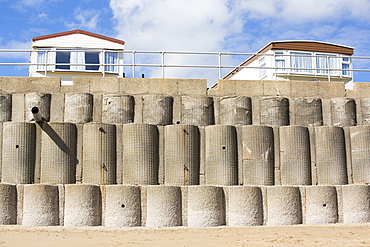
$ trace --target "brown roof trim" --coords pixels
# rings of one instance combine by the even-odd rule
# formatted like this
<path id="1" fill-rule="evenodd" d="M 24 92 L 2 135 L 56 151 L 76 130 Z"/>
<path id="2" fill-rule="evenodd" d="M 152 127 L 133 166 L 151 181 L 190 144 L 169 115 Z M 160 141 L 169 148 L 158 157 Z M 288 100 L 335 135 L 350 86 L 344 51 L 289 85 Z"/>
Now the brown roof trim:
<path id="1" fill-rule="evenodd" d="M 92 37 L 101 39 L 112 42 L 117 43 L 123 45 L 125 44 L 125 42 L 121 40 L 116 39 L 101 35 L 89 32 L 82 30 L 78 29 L 76 30 L 68 31 L 64 32 L 47 35 L 41 36 L 36 37 L 32 38 L 32 41 L 36 41 L 53 38 L 69 35 L 74 34 L 82 34 L 87 35 Z"/>
<path id="2" fill-rule="evenodd" d="M 346 46 L 318 41 L 314 41 L 308 40 L 307 41 L 301 40 L 297 40 L 295 41 L 273 41 L 269 43 L 257 52 L 261 54 L 265 53 L 270 50 L 294 50 L 303 51 L 320 52 L 333 53 L 337 53 L 345 55 L 349 55 L 349 56 L 354 54 L 354 48 Z M 260 57 L 260 55 L 253 55 L 239 65 L 240 66 L 246 66 Z M 240 68 L 235 68 L 222 78 L 224 79 L 228 79 L 234 75 L 239 72 Z"/>

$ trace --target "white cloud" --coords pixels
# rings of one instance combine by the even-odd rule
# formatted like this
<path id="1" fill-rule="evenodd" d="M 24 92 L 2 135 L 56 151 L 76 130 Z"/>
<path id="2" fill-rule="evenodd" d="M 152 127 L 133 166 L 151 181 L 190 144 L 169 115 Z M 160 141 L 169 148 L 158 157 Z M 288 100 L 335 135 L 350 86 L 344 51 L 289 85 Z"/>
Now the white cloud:
<path id="1" fill-rule="evenodd" d="M 31 43 L 29 42 L 22 42 L 15 40 L 11 40 L 7 42 L 3 43 L 4 39 L 0 38 L 0 49 L 4 49 L 21 50 L 27 50 L 31 49 Z M 29 58 L 29 52 L 1 52 L 0 54 L 0 58 L 5 59 L 10 59 L 8 60 L 16 59 L 20 59 L 23 61 L 27 61 Z"/>
<path id="2" fill-rule="evenodd" d="M 91 30 L 93 31 L 98 29 L 98 26 L 100 14 L 99 10 L 91 9 L 82 10 L 81 8 L 77 8 L 75 11 L 75 18 L 76 22 L 65 22 L 65 26 L 70 29 L 86 29 Z"/>
<path id="3" fill-rule="evenodd" d="M 218 51 L 255 52 L 270 41 L 276 40 L 299 39 L 313 39 L 330 42 L 343 41 L 345 45 L 353 45 L 352 37 L 343 38 L 337 30 L 343 30 L 343 26 L 350 26 L 354 22 L 365 23 L 369 22 L 370 0 L 267 0 L 163 0 L 110 0 L 110 5 L 116 25 L 115 29 L 118 37 L 126 41 L 126 50 L 160 50 L 169 51 L 173 50 L 192 51 Z M 214 63 L 213 59 L 199 57 L 195 58 L 184 58 L 179 56 L 166 61 L 174 63 L 183 63 L 194 62 L 206 64 Z M 204 78 L 202 72 L 198 73 L 194 70 L 190 76 Z M 352 35 L 359 35 L 360 31 L 352 29 Z M 178 72 L 173 76 L 184 75 L 189 72 Z"/>

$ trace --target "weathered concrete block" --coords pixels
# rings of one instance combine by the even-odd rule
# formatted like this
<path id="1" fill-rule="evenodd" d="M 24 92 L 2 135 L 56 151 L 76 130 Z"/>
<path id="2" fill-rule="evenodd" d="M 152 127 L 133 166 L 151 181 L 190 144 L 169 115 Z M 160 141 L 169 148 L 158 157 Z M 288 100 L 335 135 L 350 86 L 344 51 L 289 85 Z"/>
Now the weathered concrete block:
<path id="1" fill-rule="evenodd" d="M 357 109 L 357 110 L 360 114 L 361 121 L 358 122 L 359 125 L 370 125 L 370 98 L 363 98 L 359 99 L 360 103 L 360 109 Z"/>
<path id="2" fill-rule="evenodd" d="M 74 77 L 72 78 L 73 84 L 71 85 L 61 85 L 60 92 L 63 93 L 67 94 L 70 93 L 90 93 L 90 83 L 91 85 L 90 79 L 92 78 L 86 77 Z"/>
<path id="3" fill-rule="evenodd" d="M 76 183 L 76 164 L 78 163 L 77 156 L 77 129 L 75 124 L 67 123 L 43 123 L 42 126 L 41 157 L 41 175 L 40 182 L 42 183 L 61 184 Z"/>
<path id="4" fill-rule="evenodd" d="M 32 118 L 33 120 L 33 115 L 31 111 L 32 107 L 38 107 L 40 113 L 45 121 L 49 122 L 50 120 L 50 114 L 51 98 L 51 94 L 45 93 L 27 93 L 29 94 L 25 94 L 25 98 L 24 119 L 27 121 L 31 121 Z"/>
<path id="5" fill-rule="evenodd" d="M 280 159 L 281 181 L 281 185 L 311 185 L 311 165 L 310 144 L 309 133 L 307 127 L 297 126 L 282 126 L 279 131 L 280 135 Z"/>
<path id="6" fill-rule="evenodd" d="M 156 185 L 158 182 L 159 156 L 159 135 L 157 126 L 148 124 L 132 123 L 123 125 L 122 129 L 123 157 L 123 183 L 133 185 Z"/>
<path id="7" fill-rule="evenodd" d="M 54 226 L 59 225 L 59 195 L 58 186 L 37 184 L 31 185 L 24 185 L 23 210 L 23 220 L 22 225 L 31 226 Z"/>
<path id="8" fill-rule="evenodd" d="M 260 98 L 260 125 L 275 126 L 282 126 L 289 125 L 289 101 L 287 98 L 281 97 L 264 97 Z"/>
<path id="9" fill-rule="evenodd" d="M 215 120 L 214 117 L 214 113 L 213 98 L 205 96 L 181 96 L 181 116 L 183 117 L 175 122 L 179 124 L 199 125 L 203 126 L 210 125 L 214 124 Z"/>
<path id="10" fill-rule="evenodd" d="M 57 94 L 53 94 L 51 99 L 50 114 L 50 121 L 53 122 L 63 122 L 64 120 L 64 114 L 65 98 L 65 94 L 59 93 Z"/>
<path id="11" fill-rule="evenodd" d="M 261 189 L 259 187 L 245 186 L 232 186 L 223 188 L 228 190 L 227 211 L 227 218 L 226 216 L 228 226 L 255 226 L 263 224 L 263 206 Z"/>
<path id="12" fill-rule="evenodd" d="M 291 92 L 293 97 L 318 97 L 319 93 L 319 85 L 323 82 L 315 81 L 293 81 L 295 82 L 291 83 Z"/>
<path id="13" fill-rule="evenodd" d="M 93 185 L 71 184 L 65 186 L 65 207 L 64 226 L 96 226 L 101 225 L 102 217 L 101 198 L 101 194 L 99 186 Z"/>
<path id="14" fill-rule="evenodd" d="M 152 94 L 159 94 L 163 95 L 164 94 L 174 96 L 174 95 L 178 95 L 178 82 L 182 79 L 175 79 L 157 78 L 149 78 L 148 86 L 148 92 L 150 92 Z"/>
<path id="15" fill-rule="evenodd" d="M 82 179 L 83 183 L 102 184 L 116 184 L 116 129 L 115 125 L 99 123 L 89 123 L 83 125 L 83 172 Z"/>
<path id="16" fill-rule="evenodd" d="M 252 124 L 252 105 L 251 98 L 243 96 L 235 96 L 233 97 L 228 96 L 220 98 L 219 111 L 220 124 L 225 124 L 234 125 L 243 124 L 248 125 Z"/>
<path id="17" fill-rule="evenodd" d="M 211 126 L 205 126 L 206 152 L 205 156 L 206 160 L 205 169 L 206 173 L 205 174 L 206 184 L 211 185 L 238 185 L 238 171 L 237 148 L 237 141 L 236 130 L 234 126 L 226 125 L 215 125 Z"/>
<path id="18" fill-rule="evenodd" d="M 224 193 L 222 187 L 208 186 L 188 186 L 188 227 L 203 227 L 220 226 L 225 224 L 225 200 Z"/>
<path id="19" fill-rule="evenodd" d="M 29 78 L 30 82 L 30 91 L 36 93 L 46 94 L 59 93 L 60 91 L 61 82 L 60 78 L 56 77 L 31 77 Z"/>
<path id="20" fill-rule="evenodd" d="M 90 84 L 89 82 L 90 88 L 90 93 L 113 94 L 115 94 L 119 92 L 119 86 L 120 86 L 119 82 L 119 78 L 110 78 L 108 77 L 100 78 L 94 77 L 96 78 L 89 78 Z"/>
<path id="21" fill-rule="evenodd" d="M 243 126 L 242 129 L 242 137 L 241 137 L 243 144 L 242 143 L 243 149 L 243 185 L 274 185 L 274 137 L 273 128 L 266 126 L 259 126 L 251 125 L 249 126 Z"/>
<path id="22" fill-rule="evenodd" d="M 150 79 L 144 78 L 119 78 L 119 94 L 130 94 L 134 95 L 139 94 L 145 94 L 149 93 L 149 87 Z"/>
<path id="23" fill-rule="evenodd" d="M 295 112 L 293 113 L 295 116 L 295 125 L 308 126 L 322 126 L 323 124 L 322 102 L 321 99 L 317 98 L 296 98 L 294 99 L 295 107 Z"/>
<path id="24" fill-rule="evenodd" d="M 348 126 L 355 126 L 357 122 L 356 119 L 356 103 L 354 99 L 346 98 L 332 98 L 331 101 L 331 113 L 332 125 L 341 127 Z"/>
<path id="25" fill-rule="evenodd" d="M 1 83 L 0 83 L 2 91 L 8 93 L 25 93 L 30 92 L 31 88 L 30 81 L 31 77 L 1 77 Z"/>
<path id="26" fill-rule="evenodd" d="M 341 97 L 345 97 L 345 93 L 344 82 L 322 81 L 320 82 L 318 82 L 318 92 L 317 96 L 321 98 Z"/>
<path id="27" fill-rule="evenodd" d="M 8 225 L 17 224 L 17 192 L 16 187 L 15 185 L 7 184 L 0 184 L 0 225 Z"/>
<path id="28" fill-rule="evenodd" d="M 352 223 L 366 223 L 370 222 L 370 186 L 366 185 L 349 185 L 345 186 L 342 186 L 343 200 L 343 223 L 347 224 Z"/>
<path id="29" fill-rule="evenodd" d="M 12 95 L 10 94 L 1 94 L 0 97 L 0 121 L 2 122 L 11 121 L 12 119 Z"/>
<path id="30" fill-rule="evenodd" d="M 79 123 L 85 123 L 90 122 L 92 121 L 93 111 L 93 95 L 91 94 L 86 93 L 84 94 L 65 94 L 65 103 L 64 118 L 64 122 Z"/>
<path id="31" fill-rule="evenodd" d="M 140 187 L 136 186 L 116 185 L 105 186 L 106 191 L 105 202 L 105 226 L 112 227 L 132 227 L 141 225 L 141 192 Z"/>
<path id="32" fill-rule="evenodd" d="M 36 131 L 35 124 L 31 123 L 17 122 L 7 122 L 3 124 L 3 145 L 2 168 L 2 183 L 33 183 L 34 181 L 36 146 Z"/>
<path id="33" fill-rule="evenodd" d="M 303 206 L 305 214 L 304 220 L 304 224 L 312 225 L 325 224 L 332 224 L 338 222 L 338 201 L 336 189 L 334 186 L 305 186 L 305 187 L 300 188 L 304 190 L 303 202 Z"/>
<path id="34" fill-rule="evenodd" d="M 176 81 L 178 85 L 178 94 L 183 95 L 206 95 L 207 93 L 207 80 L 205 79 L 171 79 Z"/>
<path id="35" fill-rule="evenodd" d="M 235 80 L 235 93 L 236 95 L 247 96 L 251 97 L 254 96 L 260 96 L 264 95 L 264 86 L 262 81 L 258 80 Z M 229 94 L 224 94 L 225 96 Z"/>
<path id="36" fill-rule="evenodd" d="M 167 125 L 172 123 L 173 102 L 173 98 L 169 96 L 158 95 L 154 95 L 150 94 L 148 95 L 144 95 L 143 98 L 143 123 L 153 124 L 160 125 Z"/>
<path id="37" fill-rule="evenodd" d="M 147 208 L 146 227 L 167 227 L 180 226 L 182 225 L 181 194 L 181 188 L 177 186 L 147 186 Z"/>
<path id="38" fill-rule="evenodd" d="M 346 154 L 344 134 L 343 129 L 339 127 L 327 126 L 322 126 L 318 127 L 315 127 L 315 143 L 316 149 L 315 151 L 316 155 L 317 175 L 318 185 L 340 185 L 347 184 L 348 180 L 347 179 Z"/>
<path id="39" fill-rule="evenodd" d="M 134 114 L 135 104 L 134 97 L 127 95 L 104 95 L 102 105 L 102 122 L 107 123 L 119 123 L 123 124 L 128 123 L 134 123 Z"/>
<path id="40" fill-rule="evenodd" d="M 353 126 L 349 128 L 350 132 L 350 147 L 349 147 L 351 154 L 352 174 L 349 174 L 350 178 L 351 176 L 354 184 L 366 184 L 370 183 L 370 126 Z"/>
<path id="41" fill-rule="evenodd" d="M 24 117 L 25 117 L 24 111 L 25 105 L 25 101 L 24 94 L 12 94 L 11 111 L 12 109 L 11 121 L 16 122 L 23 122 L 25 121 Z"/>
<path id="42" fill-rule="evenodd" d="M 200 161 L 200 133 L 197 126 L 189 125 L 169 125 L 164 127 L 164 143 L 165 185 L 199 185 Z"/>
<path id="43" fill-rule="evenodd" d="M 263 84 L 263 91 L 264 89 L 263 95 L 272 96 L 287 95 L 291 95 L 291 81 L 286 81 L 280 80 L 282 81 L 276 80 L 271 81 L 265 80 L 261 81 Z"/>
<path id="44" fill-rule="evenodd" d="M 283 225 L 293 225 L 302 223 L 302 212 L 300 192 L 298 187 L 286 186 L 275 186 L 271 187 L 267 187 L 267 220 L 266 225 L 272 226 Z"/>

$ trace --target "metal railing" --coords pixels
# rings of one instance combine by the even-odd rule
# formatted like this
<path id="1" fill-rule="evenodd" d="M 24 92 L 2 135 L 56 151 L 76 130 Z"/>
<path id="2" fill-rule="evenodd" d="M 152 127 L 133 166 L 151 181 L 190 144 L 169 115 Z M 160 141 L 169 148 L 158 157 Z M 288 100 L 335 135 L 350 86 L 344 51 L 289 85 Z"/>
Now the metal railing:
<path id="1" fill-rule="evenodd" d="M 83 50 L 79 49 L 37 50 L 0 49 L 0 68 L 4 66 L 43 66 L 45 69 L 45 75 L 50 71 L 55 69 L 56 65 L 85 66 L 100 66 L 100 72 L 105 76 L 105 68 L 109 66 L 127 67 L 131 67 L 131 76 L 135 78 L 137 68 L 161 68 L 161 76 L 165 79 L 165 68 L 179 68 L 177 69 L 189 68 L 218 69 L 218 78 L 221 79 L 231 71 L 235 69 L 242 69 L 246 68 L 251 69 L 268 70 L 272 70 L 274 75 L 283 74 L 294 74 L 322 76 L 327 76 L 329 81 L 334 76 L 353 77 L 353 72 L 370 72 L 370 69 L 359 67 L 370 65 L 370 57 L 350 56 L 312 55 L 272 54 L 260 53 L 243 53 L 221 52 L 193 52 L 171 51 L 140 51 L 128 50 L 122 51 L 89 49 Z M 47 62 L 37 63 L 29 61 L 31 52 L 74 52 L 72 51 L 85 52 L 116 52 L 123 55 L 123 63 L 116 64 L 106 63 L 104 59 L 100 59 L 99 63 L 65 63 Z M 258 66 L 240 66 L 241 62 L 252 56 L 283 57 L 286 61 L 285 65 L 290 64 L 292 57 L 301 57 L 299 58 L 309 57 L 314 58 L 319 57 L 324 57 L 328 60 L 325 66 L 317 68 L 313 59 L 311 66 L 285 66 L 279 67 L 275 65 L 262 67 Z M 208 57 L 200 61 L 207 61 L 208 64 L 188 64 L 174 63 L 170 56 L 186 56 Z M 341 68 L 342 64 L 339 59 L 348 58 L 349 68 Z M 331 59 L 338 59 L 335 67 L 331 68 L 329 64 L 332 64 Z M 238 60 L 238 64 L 234 64 L 230 64 L 232 59 L 234 63 Z M 138 59 L 139 55 L 144 55 L 142 59 Z M 153 59 L 152 55 L 160 56 Z M 298 71 L 306 71 L 304 74 Z M 236 56 L 242 59 L 235 59 Z M 222 72 L 228 69 L 226 73 Z"/>

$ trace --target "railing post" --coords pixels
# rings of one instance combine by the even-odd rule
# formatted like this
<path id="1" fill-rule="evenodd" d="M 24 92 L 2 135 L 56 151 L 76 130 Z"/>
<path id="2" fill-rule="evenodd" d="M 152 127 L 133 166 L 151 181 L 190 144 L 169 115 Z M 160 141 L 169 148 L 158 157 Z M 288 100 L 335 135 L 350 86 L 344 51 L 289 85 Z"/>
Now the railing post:
<path id="1" fill-rule="evenodd" d="M 132 77 L 135 78 L 135 51 L 132 51 Z"/>
<path id="2" fill-rule="evenodd" d="M 103 60 L 102 67 L 103 71 L 102 72 L 104 78 L 105 76 L 106 65 L 105 56 L 105 52 L 107 51 L 103 50 L 102 53 L 102 62 Z"/>
<path id="3" fill-rule="evenodd" d="M 162 78 L 164 78 L 164 58 L 165 52 L 161 52 L 162 56 Z"/>
<path id="4" fill-rule="evenodd" d="M 328 81 L 330 82 L 331 79 L 330 74 L 331 70 L 330 69 L 330 65 L 329 56 L 327 56 L 328 71 Z"/>
<path id="5" fill-rule="evenodd" d="M 221 67 L 221 55 L 223 54 L 219 53 L 218 54 L 218 66 L 219 74 L 219 78 L 220 80 L 222 76 Z"/>
<path id="6" fill-rule="evenodd" d="M 45 52 L 46 53 L 45 56 L 45 77 L 47 77 L 47 70 L 49 58 L 48 59 L 49 54 L 47 49 Z M 36 69 L 37 71 L 37 67 L 36 65 Z M 38 51 L 37 54 L 38 56 Z"/>

